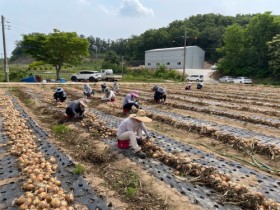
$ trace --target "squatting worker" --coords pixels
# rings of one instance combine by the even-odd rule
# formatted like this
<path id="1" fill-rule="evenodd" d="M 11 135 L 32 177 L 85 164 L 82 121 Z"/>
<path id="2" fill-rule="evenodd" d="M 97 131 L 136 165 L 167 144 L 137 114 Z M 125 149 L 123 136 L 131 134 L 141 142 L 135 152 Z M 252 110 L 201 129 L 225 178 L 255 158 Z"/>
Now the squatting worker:
<path id="1" fill-rule="evenodd" d="M 163 102 L 161 101 L 165 102 L 166 100 L 166 92 L 164 88 L 160 87 L 159 87 L 156 85 L 155 84 L 151 90 L 154 92 L 154 100 L 158 103 Z"/>
<path id="2" fill-rule="evenodd" d="M 101 85 L 101 92 L 104 92 L 107 87 L 107 85 L 108 84 L 104 83 L 102 84 Z"/>
<path id="3" fill-rule="evenodd" d="M 119 93 L 119 88 L 120 90 L 119 86 L 118 81 L 114 81 L 113 84 L 112 89 L 115 93 Z"/>
<path id="4" fill-rule="evenodd" d="M 133 91 L 125 96 L 125 97 L 123 101 L 123 109 L 125 112 L 129 112 L 131 110 L 132 106 L 135 106 L 138 110 L 139 106 L 137 101 L 139 97 L 139 96 L 135 90 Z"/>
<path id="5" fill-rule="evenodd" d="M 68 105 L 66 109 L 66 113 L 68 118 L 80 118 L 84 116 L 85 109 L 87 108 L 86 101 L 86 99 L 82 98 L 81 99 L 70 102 L 70 104 Z"/>
<path id="6" fill-rule="evenodd" d="M 139 137 L 141 141 L 142 139 L 142 132 L 143 130 L 146 135 L 146 139 L 150 138 L 146 128 L 144 124 L 152 121 L 152 119 L 147 117 L 145 111 L 141 109 L 135 114 L 132 114 L 127 118 L 122 121 L 119 125 L 117 129 L 117 136 L 119 140 L 125 140 L 130 139 L 130 143 L 135 152 L 136 155 L 141 158 L 145 158 L 146 154 L 141 151 L 141 147 L 138 145 L 137 140 L 136 138 Z"/>
<path id="7" fill-rule="evenodd" d="M 107 87 L 107 89 L 106 87 L 104 91 L 105 93 L 104 97 L 100 100 L 107 102 L 114 102 L 115 100 L 115 94 L 113 90 L 111 90 Z"/>
<path id="8" fill-rule="evenodd" d="M 64 88 L 58 87 L 55 91 L 54 95 L 53 96 L 57 103 L 58 102 L 64 102 L 66 100 L 67 96 L 64 90 L 62 89 Z"/>
<path id="9" fill-rule="evenodd" d="M 88 98 L 91 98 L 95 93 L 94 92 L 90 86 L 90 85 L 86 83 L 85 85 L 84 83 L 84 93 L 83 91 L 84 95 L 85 96 Z"/>
<path id="10" fill-rule="evenodd" d="M 199 82 L 197 85 L 197 89 L 202 89 L 203 87 L 203 82 Z"/>

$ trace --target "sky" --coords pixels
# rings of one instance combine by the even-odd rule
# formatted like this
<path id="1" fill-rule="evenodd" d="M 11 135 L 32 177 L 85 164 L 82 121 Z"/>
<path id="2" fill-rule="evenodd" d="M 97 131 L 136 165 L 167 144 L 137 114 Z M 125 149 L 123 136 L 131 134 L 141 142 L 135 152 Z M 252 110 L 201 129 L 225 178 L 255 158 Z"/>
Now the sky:
<path id="1" fill-rule="evenodd" d="M 16 41 L 22 40 L 22 35 L 37 32 L 47 34 L 51 33 L 55 29 L 66 32 L 75 32 L 79 35 L 98 37 L 107 40 L 127 39 L 134 35 L 138 36 L 150 29 L 157 29 L 162 27 L 166 27 L 172 22 L 176 20 L 183 20 L 193 15 L 213 13 L 231 16 L 238 14 L 247 14 L 262 13 L 266 11 L 270 11 L 275 15 L 280 15 L 280 0 L 0 0 L 0 15 L 5 17 L 5 31 L 7 56 L 10 56 L 15 47 Z M 0 57 L 3 58 L 3 37 L 1 30 Z"/>

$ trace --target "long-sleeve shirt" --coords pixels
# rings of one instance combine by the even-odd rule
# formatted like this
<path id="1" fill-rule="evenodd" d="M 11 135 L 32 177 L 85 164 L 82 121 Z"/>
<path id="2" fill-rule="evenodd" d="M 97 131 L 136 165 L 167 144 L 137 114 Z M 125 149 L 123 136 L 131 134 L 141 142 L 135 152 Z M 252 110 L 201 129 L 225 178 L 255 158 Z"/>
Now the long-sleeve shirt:
<path id="1" fill-rule="evenodd" d="M 115 98 L 115 96 L 114 91 L 110 90 L 110 92 L 105 94 L 103 98 L 100 100 L 109 101 L 114 98 Z"/>
<path id="2" fill-rule="evenodd" d="M 136 103 L 133 96 L 131 94 L 127 94 L 123 101 L 123 106 L 126 104 L 130 103 L 135 104 Z"/>
<path id="3" fill-rule="evenodd" d="M 145 126 L 143 122 L 139 122 L 132 118 L 127 118 L 123 120 L 119 125 L 117 129 L 117 136 L 118 136 L 123 133 L 127 131 L 133 131 L 135 132 L 140 128 L 145 132 L 146 136 L 150 136 L 149 135 Z"/>
<path id="4" fill-rule="evenodd" d="M 164 88 L 160 87 L 157 88 L 159 89 L 155 90 L 161 94 L 166 94 L 166 92 Z"/>
<path id="5" fill-rule="evenodd" d="M 83 115 L 82 114 L 84 111 L 85 110 L 81 108 L 80 103 L 78 100 L 74 100 L 76 101 L 72 101 L 67 107 L 68 108 L 70 108 L 73 112 L 75 115 L 75 116 L 79 115 Z"/>
<path id="6" fill-rule="evenodd" d="M 84 87 L 84 93 L 87 95 L 92 93 L 92 88 L 87 84 L 85 84 Z"/>
<path id="7" fill-rule="evenodd" d="M 118 91 L 119 89 L 119 85 L 116 83 L 114 83 L 112 89 L 114 91 Z"/>
<path id="8" fill-rule="evenodd" d="M 56 99 L 60 99 L 68 97 L 67 96 L 65 92 L 63 91 L 59 92 L 55 92 L 54 94 L 54 98 Z"/>

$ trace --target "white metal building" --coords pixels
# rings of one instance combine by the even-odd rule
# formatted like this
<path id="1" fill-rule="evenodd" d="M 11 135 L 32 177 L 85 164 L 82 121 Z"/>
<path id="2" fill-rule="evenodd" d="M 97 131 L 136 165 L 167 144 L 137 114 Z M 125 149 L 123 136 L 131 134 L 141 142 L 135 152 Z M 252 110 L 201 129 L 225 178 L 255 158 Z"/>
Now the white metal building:
<path id="1" fill-rule="evenodd" d="M 173 69 L 183 69 L 184 59 L 184 47 L 178 47 L 174 48 L 168 48 L 156 49 L 145 51 L 145 68 L 150 69 L 157 68 L 158 65 L 164 65 L 168 68 Z M 205 52 L 204 50 L 197 46 L 187 46 L 186 49 L 185 64 L 185 68 L 188 69 L 203 69 L 204 66 Z"/>

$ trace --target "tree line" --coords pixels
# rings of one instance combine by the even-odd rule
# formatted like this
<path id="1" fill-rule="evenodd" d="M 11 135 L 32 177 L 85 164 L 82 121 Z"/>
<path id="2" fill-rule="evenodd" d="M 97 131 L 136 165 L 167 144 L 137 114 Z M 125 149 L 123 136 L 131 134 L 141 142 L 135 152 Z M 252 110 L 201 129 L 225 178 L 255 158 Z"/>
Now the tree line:
<path id="1" fill-rule="evenodd" d="M 144 64 L 145 51 L 158 48 L 180 47 L 184 45 L 184 34 L 187 33 L 187 45 L 197 45 L 206 51 L 205 60 L 210 63 L 217 63 L 219 71 L 224 75 L 238 76 L 271 77 L 280 78 L 279 56 L 280 47 L 280 16 L 267 12 L 260 14 L 250 14 L 231 16 L 225 16 L 218 14 L 208 14 L 192 16 L 183 20 L 178 20 L 174 21 L 167 26 L 157 29 L 150 29 L 138 36 L 134 35 L 127 39 L 109 40 L 105 40 L 94 36 L 87 37 L 75 34 L 75 40 L 81 42 L 80 51 L 73 51 L 78 56 L 74 59 L 71 49 L 64 46 L 57 45 L 59 43 L 48 43 L 48 38 L 55 35 L 57 39 L 60 33 L 68 34 L 64 32 L 55 31 L 42 39 L 43 34 L 37 33 L 23 35 L 23 40 L 19 41 L 10 59 L 14 59 L 23 54 L 33 54 L 39 60 L 37 49 L 47 44 L 49 53 L 53 53 L 58 46 L 62 47 L 62 51 L 56 54 L 56 62 L 58 62 L 57 56 L 67 49 L 70 57 L 66 61 L 65 54 L 60 58 L 64 58 L 65 64 L 78 63 L 83 56 L 94 56 L 97 50 L 99 59 L 102 58 L 108 63 L 120 64 L 121 56 L 130 65 L 136 66 Z M 37 43 L 26 42 L 31 36 L 33 39 L 38 36 L 42 38 L 36 39 Z M 38 50 L 41 52 L 46 52 L 46 46 L 42 49 Z M 61 60 L 59 65 L 53 64 L 57 69 L 61 64 Z M 51 49 L 50 44 L 55 44 L 56 46 Z M 76 47 L 80 45 L 71 45 Z"/>

